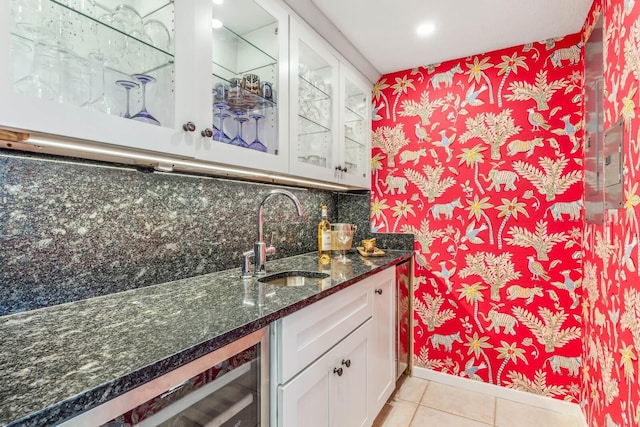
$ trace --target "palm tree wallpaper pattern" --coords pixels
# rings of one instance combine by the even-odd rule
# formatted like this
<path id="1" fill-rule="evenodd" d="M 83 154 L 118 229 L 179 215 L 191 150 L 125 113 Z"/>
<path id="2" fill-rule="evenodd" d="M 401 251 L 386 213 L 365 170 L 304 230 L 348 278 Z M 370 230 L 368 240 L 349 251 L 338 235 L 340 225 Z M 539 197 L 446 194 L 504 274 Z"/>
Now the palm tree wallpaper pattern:
<path id="1" fill-rule="evenodd" d="M 581 140 L 583 63 L 580 34 L 384 75 L 373 88 L 372 226 L 380 232 L 414 233 L 416 258 L 414 356 L 415 365 L 455 375 L 574 402 L 580 399 L 580 372 L 582 311 L 577 302 L 582 291 L 583 157 L 575 142 Z M 567 132 L 569 122 L 574 131 Z"/>
<path id="2" fill-rule="evenodd" d="M 638 184 L 640 180 L 640 118 L 637 108 L 640 79 L 640 3 L 632 0 L 595 0 L 583 30 L 583 40 L 591 37 L 604 39 L 604 129 L 623 116 L 626 133 L 625 144 L 624 209 L 606 211 L 604 227 L 587 223 L 584 233 L 584 264 L 583 295 L 580 302 L 583 321 L 582 344 L 582 372 L 581 403 L 590 426 L 640 426 L 640 370 L 638 364 L 640 349 L 640 281 L 638 270 L 640 253 L 637 246 L 640 233 L 638 222 L 640 199 Z M 603 18 L 603 34 L 591 33 L 600 14 Z"/>

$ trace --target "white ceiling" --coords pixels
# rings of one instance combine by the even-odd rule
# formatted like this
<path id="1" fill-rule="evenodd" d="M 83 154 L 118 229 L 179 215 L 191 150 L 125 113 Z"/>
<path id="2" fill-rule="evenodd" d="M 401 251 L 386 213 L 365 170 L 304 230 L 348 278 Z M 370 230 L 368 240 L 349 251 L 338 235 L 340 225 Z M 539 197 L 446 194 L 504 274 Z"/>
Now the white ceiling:
<path id="1" fill-rule="evenodd" d="M 581 29 L 593 0 L 357 0 L 311 0 L 381 74 L 439 63 L 444 61 L 575 33 Z M 430 37 L 417 38 L 415 30 L 419 23 L 431 21 L 437 29 Z"/>

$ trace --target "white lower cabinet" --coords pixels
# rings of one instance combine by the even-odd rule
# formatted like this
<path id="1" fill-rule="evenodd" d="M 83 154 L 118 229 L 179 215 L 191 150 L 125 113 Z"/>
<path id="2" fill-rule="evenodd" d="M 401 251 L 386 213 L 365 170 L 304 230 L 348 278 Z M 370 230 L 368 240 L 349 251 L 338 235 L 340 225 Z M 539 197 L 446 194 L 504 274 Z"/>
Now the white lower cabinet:
<path id="1" fill-rule="evenodd" d="M 371 395 L 371 410 L 376 414 L 380 411 L 395 388 L 396 375 L 395 352 L 395 313 L 394 309 L 395 299 L 395 268 L 390 268 L 376 276 L 376 280 L 373 284 L 373 321 L 370 358 L 369 391 Z"/>
<path id="2" fill-rule="evenodd" d="M 276 322 L 272 329 L 272 377 L 274 384 L 272 391 L 272 424 L 281 427 L 345 427 L 370 426 L 395 387 L 394 335 L 395 331 L 393 314 L 395 271 L 393 267 L 365 279 L 339 292 Z"/>
<path id="3" fill-rule="evenodd" d="M 313 363 L 288 383 L 278 388 L 278 411 L 282 416 L 278 425 L 283 426 L 305 426 L 309 427 L 338 426 L 351 426 L 355 427 L 370 425 L 372 421 L 368 417 L 367 392 L 367 382 L 371 326 L 372 321 L 369 320 L 319 359 Z"/>

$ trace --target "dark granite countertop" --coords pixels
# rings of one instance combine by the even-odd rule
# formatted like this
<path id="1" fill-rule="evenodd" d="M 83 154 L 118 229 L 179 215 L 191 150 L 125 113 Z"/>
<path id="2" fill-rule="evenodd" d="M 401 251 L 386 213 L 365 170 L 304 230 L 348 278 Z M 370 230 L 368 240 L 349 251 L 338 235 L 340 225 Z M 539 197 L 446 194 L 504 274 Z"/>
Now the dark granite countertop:
<path id="1" fill-rule="evenodd" d="M 412 251 L 388 250 L 386 256 L 364 258 L 353 251 L 349 256 L 352 262 L 343 265 L 333 260 L 331 267 L 331 282 L 325 290 L 314 287 L 272 287 L 262 305 L 258 304 L 260 286 L 254 279 L 244 282 L 239 278 L 239 268 L 8 316 L 0 317 L 0 425 L 21 426 L 39 426 L 56 424 L 94 407 L 225 345 L 299 309 L 336 292 L 370 275 L 410 258 Z M 319 271 L 317 252 L 267 262 L 268 274 L 289 270 Z"/>

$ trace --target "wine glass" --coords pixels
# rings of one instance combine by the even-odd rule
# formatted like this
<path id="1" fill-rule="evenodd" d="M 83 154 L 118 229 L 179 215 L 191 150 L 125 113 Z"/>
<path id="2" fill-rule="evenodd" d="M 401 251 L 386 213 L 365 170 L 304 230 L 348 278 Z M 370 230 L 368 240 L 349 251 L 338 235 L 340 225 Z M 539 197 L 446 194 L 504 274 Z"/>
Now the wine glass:
<path id="1" fill-rule="evenodd" d="M 250 149 L 252 149 L 263 152 L 267 152 L 267 147 L 259 140 L 258 133 L 258 124 L 259 120 L 264 118 L 265 116 L 261 114 L 253 114 L 249 117 L 255 120 L 255 139 L 249 146 Z"/>
<path id="2" fill-rule="evenodd" d="M 116 85 L 125 89 L 126 91 L 126 111 L 123 115 L 124 118 L 131 118 L 130 111 L 130 90 L 133 88 L 137 88 L 141 85 L 135 82 L 127 80 L 117 80 L 115 83 Z"/>
<path id="3" fill-rule="evenodd" d="M 213 125 L 215 130 L 212 139 L 216 141 L 227 143 L 232 142 L 228 135 L 224 131 L 224 120 L 230 116 L 230 114 L 223 112 L 229 108 L 226 104 L 220 103 L 219 104 L 215 104 L 215 106 L 219 111 L 213 115 L 219 118 L 219 122 L 218 126 Z"/>
<path id="4" fill-rule="evenodd" d="M 242 132 L 243 124 L 250 119 L 245 117 L 241 117 L 245 112 L 241 110 L 233 110 L 233 114 L 237 116 L 234 119 L 238 124 L 236 136 L 230 141 L 231 144 L 242 147 L 248 147 L 248 144 L 244 140 L 242 136 Z"/>
<path id="5" fill-rule="evenodd" d="M 89 53 L 89 57 L 92 62 L 100 66 L 100 78 L 98 79 L 99 87 L 99 95 L 95 98 L 83 105 L 89 108 L 109 114 L 115 114 L 116 107 L 111 99 L 106 96 L 105 74 L 110 61 L 107 56 L 98 52 Z M 95 86 L 92 82 L 91 87 Z"/>
<path id="6" fill-rule="evenodd" d="M 32 54 L 33 49 L 26 41 L 16 35 L 12 35 L 11 39 L 10 50 L 12 70 L 11 78 L 13 83 L 28 75 L 31 64 L 33 53 Z"/>
<path id="7" fill-rule="evenodd" d="M 341 263 L 345 263 L 352 262 L 346 256 L 346 251 L 345 249 L 348 242 L 352 239 L 353 235 L 353 230 L 349 230 L 343 228 L 338 231 L 336 235 L 338 241 L 341 245 L 341 250 L 342 252 L 339 260 Z"/>
<path id="8" fill-rule="evenodd" d="M 31 66 L 31 72 L 26 76 L 18 80 L 13 84 L 14 90 L 18 93 L 32 96 L 43 99 L 52 100 L 57 100 L 58 96 L 58 91 L 43 77 L 60 66 L 52 66 L 56 58 L 49 53 L 44 46 L 34 40 L 33 58 Z"/>
<path id="9" fill-rule="evenodd" d="M 30 73 L 14 82 L 14 90 L 19 93 L 37 97 L 43 99 L 56 100 L 58 95 L 56 89 L 50 85 L 42 78 L 44 64 L 51 61 L 46 61 L 46 51 L 45 47 L 41 42 L 50 38 L 43 24 L 46 20 L 46 12 L 49 5 L 42 0 L 14 0 L 12 4 L 11 14 L 16 24 L 16 31 L 22 37 L 32 40 L 33 46 Z"/>
<path id="10" fill-rule="evenodd" d="M 143 28 L 143 20 L 139 13 L 131 6 L 124 4 L 120 4 L 112 11 L 112 19 L 114 27 L 126 33 L 130 33 L 134 31 L 142 32 Z"/>
<path id="11" fill-rule="evenodd" d="M 156 81 L 156 79 L 150 75 L 138 74 L 133 74 L 131 77 L 141 83 L 142 89 L 142 108 L 138 113 L 131 117 L 131 119 L 140 121 L 160 126 L 160 122 L 147 111 L 146 106 L 146 86 L 148 83 L 152 83 Z"/>
<path id="12" fill-rule="evenodd" d="M 152 45 L 159 49 L 166 51 L 169 51 L 171 37 L 169 32 L 165 25 L 161 22 L 157 20 L 152 20 L 145 21 L 143 28 L 144 32 L 149 39 Z"/>

